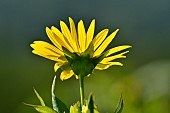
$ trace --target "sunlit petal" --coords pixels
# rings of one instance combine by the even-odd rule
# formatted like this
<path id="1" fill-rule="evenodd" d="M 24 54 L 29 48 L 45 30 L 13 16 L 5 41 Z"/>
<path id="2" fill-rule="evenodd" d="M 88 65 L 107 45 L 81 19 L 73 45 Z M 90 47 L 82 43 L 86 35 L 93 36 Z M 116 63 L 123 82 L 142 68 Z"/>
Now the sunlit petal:
<path id="1" fill-rule="evenodd" d="M 52 55 L 50 55 L 46 53 L 43 51 L 38 51 L 34 50 L 31 52 L 35 54 L 43 57 L 51 60 L 56 61 L 58 60 L 58 56 Z"/>
<path id="2" fill-rule="evenodd" d="M 70 51 L 73 52 L 73 50 L 71 46 L 67 40 L 66 38 L 65 40 L 65 38 L 61 32 L 56 28 L 53 26 L 52 25 L 51 29 L 54 34 L 53 35 L 57 38 L 55 39 L 59 42 L 57 43 L 60 43 L 60 45 L 65 47 L 66 48 Z"/>
<path id="3" fill-rule="evenodd" d="M 31 47 L 35 49 L 36 48 L 41 48 L 39 49 L 43 48 L 41 49 L 45 48 L 43 49 L 48 49 L 48 50 L 53 52 L 54 53 L 61 55 L 64 55 L 62 51 L 54 46 L 44 41 L 34 41 L 33 44 L 30 45 Z"/>
<path id="4" fill-rule="evenodd" d="M 77 38 L 78 40 L 76 29 L 74 22 L 71 17 L 69 17 L 70 29 L 73 40 L 75 42 L 77 51 L 74 52 L 80 52 L 80 48 L 78 42 Z"/>
<path id="5" fill-rule="evenodd" d="M 94 49 L 95 51 L 102 42 L 103 42 L 107 35 L 109 30 L 107 29 L 105 29 L 103 30 L 97 34 L 93 40 Z"/>
<path id="6" fill-rule="evenodd" d="M 62 48 L 60 44 L 58 42 L 52 32 L 48 27 L 46 27 L 46 31 L 47 35 L 54 45 L 61 50 L 62 50 Z"/>
<path id="7" fill-rule="evenodd" d="M 101 63 L 97 64 L 98 65 L 94 68 L 98 70 L 103 70 L 107 69 L 111 66 L 116 65 L 123 66 L 123 64 L 119 62 L 108 62 L 104 64 Z"/>
<path id="8" fill-rule="evenodd" d="M 95 27 L 95 20 L 92 20 L 92 21 L 87 31 L 87 38 L 86 42 L 87 40 L 86 47 L 87 48 L 91 42 L 93 38 Z"/>
<path id="9" fill-rule="evenodd" d="M 54 51 L 50 49 L 39 46 L 35 44 L 31 44 L 31 46 L 34 50 L 38 52 L 42 52 L 47 55 L 51 55 L 55 56 L 60 57 L 61 55 Z"/>
<path id="10" fill-rule="evenodd" d="M 133 47 L 128 45 L 124 45 L 122 46 L 118 46 L 108 50 L 107 54 L 105 55 L 108 56 L 114 53 L 127 49 Z"/>
<path id="11" fill-rule="evenodd" d="M 99 46 L 99 48 L 95 51 L 94 56 L 98 56 L 99 55 L 103 52 L 113 39 L 119 30 L 118 28 L 116 31 L 115 31 L 105 39 L 103 43 Z"/>
<path id="12" fill-rule="evenodd" d="M 74 75 L 74 74 L 73 70 L 63 70 L 60 76 L 61 81 L 62 80 L 64 80 L 68 79 Z"/>
<path id="13" fill-rule="evenodd" d="M 73 50 L 77 52 L 78 51 L 76 45 L 75 41 L 74 41 L 68 28 L 66 24 L 62 21 L 60 21 L 60 24 L 63 35 L 66 37 L 69 43 L 73 49 Z"/>
<path id="14" fill-rule="evenodd" d="M 101 62 L 102 63 L 108 62 L 116 59 L 122 58 L 126 58 L 127 57 L 123 55 L 127 53 L 130 51 L 126 51 L 121 53 L 120 54 L 108 57 L 103 59 Z"/>
<path id="15" fill-rule="evenodd" d="M 60 67 L 59 63 L 55 63 L 54 68 L 55 73 Z"/>
<path id="16" fill-rule="evenodd" d="M 78 39 L 81 53 L 82 52 L 86 51 L 85 50 L 86 44 L 86 34 L 83 22 L 81 19 L 78 24 Z"/>

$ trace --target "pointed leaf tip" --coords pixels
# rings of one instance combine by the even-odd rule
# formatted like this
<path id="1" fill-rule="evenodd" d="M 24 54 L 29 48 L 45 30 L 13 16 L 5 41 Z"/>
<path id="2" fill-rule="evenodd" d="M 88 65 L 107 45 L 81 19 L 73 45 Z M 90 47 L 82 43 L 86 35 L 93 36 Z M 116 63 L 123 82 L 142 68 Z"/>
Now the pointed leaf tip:
<path id="1" fill-rule="evenodd" d="M 115 110 L 114 113 L 121 113 L 123 109 L 124 103 L 123 105 L 123 101 L 122 94 L 121 95 L 118 102 Z"/>
<path id="2" fill-rule="evenodd" d="M 88 104 L 88 108 L 90 111 L 90 113 L 94 113 L 94 108 L 95 110 L 94 105 L 94 98 L 92 92 L 89 97 Z"/>
<path id="3" fill-rule="evenodd" d="M 69 113 L 69 109 L 67 107 L 60 99 L 55 96 L 54 92 L 55 86 L 56 76 L 54 76 L 54 77 L 51 90 L 52 96 L 52 101 L 53 109 L 59 113 Z"/>
<path id="4" fill-rule="evenodd" d="M 45 104 L 42 98 L 34 88 L 34 91 L 41 104 L 43 106 L 45 106 Z"/>

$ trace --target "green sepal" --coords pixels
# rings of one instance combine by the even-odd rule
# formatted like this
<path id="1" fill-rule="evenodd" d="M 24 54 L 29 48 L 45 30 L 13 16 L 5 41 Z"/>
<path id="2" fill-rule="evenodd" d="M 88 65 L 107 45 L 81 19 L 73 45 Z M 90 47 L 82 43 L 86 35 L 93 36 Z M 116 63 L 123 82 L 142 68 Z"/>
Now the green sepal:
<path id="1" fill-rule="evenodd" d="M 61 67 L 60 66 L 61 70 L 70 70 L 70 64 L 68 62 L 64 63 Z"/>
<path id="2" fill-rule="evenodd" d="M 118 102 L 115 110 L 114 113 L 121 113 L 123 109 L 124 103 L 123 105 L 123 101 L 122 94 L 121 95 Z"/>
<path id="3" fill-rule="evenodd" d="M 69 113 L 69 109 L 67 107 L 60 99 L 55 96 L 54 91 L 55 85 L 56 75 L 53 80 L 51 92 L 52 94 L 52 101 L 53 109 L 59 113 Z"/>
<path id="4" fill-rule="evenodd" d="M 97 64 L 103 60 L 105 58 L 106 58 L 107 53 L 108 54 L 107 50 L 106 52 L 102 54 L 98 57 L 95 59 L 95 61 Z"/>
<path id="5" fill-rule="evenodd" d="M 24 104 L 29 106 L 34 107 L 35 110 L 41 113 L 59 113 L 55 111 L 54 110 L 47 106 L 36 105 L 28 104 L 24 103 Z"/>
<path id="6" fill-rule="evenodd" d="M 90 55 L 90 57 L 92 57 L 94 52 L 94 46 L 92 42 L 91 42 L 88 47 L 81 55 L 82 56 L 86 56 Z"/>
<path id="7" fill-rule="evenodd" d="M 75 54 L 73 53 L 72 53 L 64 47 L 62 45 L 62 49 L 68 61 L 70 59 L 73 59 L 75 58 Z M 69 59 L 68 59 L 68 58 L 69 58 Z"/>

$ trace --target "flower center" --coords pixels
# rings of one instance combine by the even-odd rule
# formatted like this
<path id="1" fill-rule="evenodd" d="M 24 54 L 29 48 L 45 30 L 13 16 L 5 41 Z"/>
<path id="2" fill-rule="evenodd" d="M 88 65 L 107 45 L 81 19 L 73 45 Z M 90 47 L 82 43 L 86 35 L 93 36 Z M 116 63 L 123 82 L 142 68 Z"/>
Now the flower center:
<path id="1" fill-rule="evenodd" d="M 93 70 L 97 64 L 95 59 L 94 58 L 90 58 L 90 56 L 89 55 L 85 56 L 81 56 L 80 54 L 80 56 L 75 53 L 76 57 L 75 58 L 71 60 L 70 65 L 70 66 L 76 75 L 87 76 L 87 75 L 92 73 Z"/>

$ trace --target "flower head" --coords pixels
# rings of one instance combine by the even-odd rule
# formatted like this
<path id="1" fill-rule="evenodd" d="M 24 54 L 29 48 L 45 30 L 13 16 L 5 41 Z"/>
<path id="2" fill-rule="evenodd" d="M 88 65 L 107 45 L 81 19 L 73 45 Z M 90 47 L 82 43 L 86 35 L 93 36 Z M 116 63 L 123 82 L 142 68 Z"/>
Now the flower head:
<path id="1" fill-rule="evenodd" d="M 88 29 L 86 33 L 85 29 L 84 24 L 82 20 L 79 21 L 77 31 L 73 20 L 69 16 L 70 30 L 68 27 L 63 21 L 60 21 L 60 23 L 61 31 L 56 28 L 57 27 L 52 26 L 51 29 L 47 27 L 46 26 L 46 31 L 47 35 L 51 41 L 54 45 L 48 43 L 44 41 L 35 41 L 30 45 L 33 49 L 33 53 L 51 60 L 55 61 L 54 70 L 56 71 L 60 68 L 63 70 L 60 76 L 60 79 L 63 80 L 70 78 L 73 74 L 77 75 L 86 76 L 89 74 L 91 74 L 94 69 L 101 70 L 107 69 L 108 68 L 113 65 L 117 65 L 122 66 L 123 64 L 113 60 L 121 58 L 126 58 L 125 54 L 129 52 L 130 51 L 125 51 L 123 52 L 121 51 L 132 47 L 128 45 L 119 46 L 111 49 L 110 49 L 105 52 L 104 51 L 109 44 L 113 39 L 119 30 L 119 29 L 116 30 L 108 36 L 107 35 L 109 30 L 105 29 L 101 31 L 95 36 L 94 37 L 95 24 L 95 20 L 92 20 Z M 110 55 L 115 54 L 112 56 Z"/>

